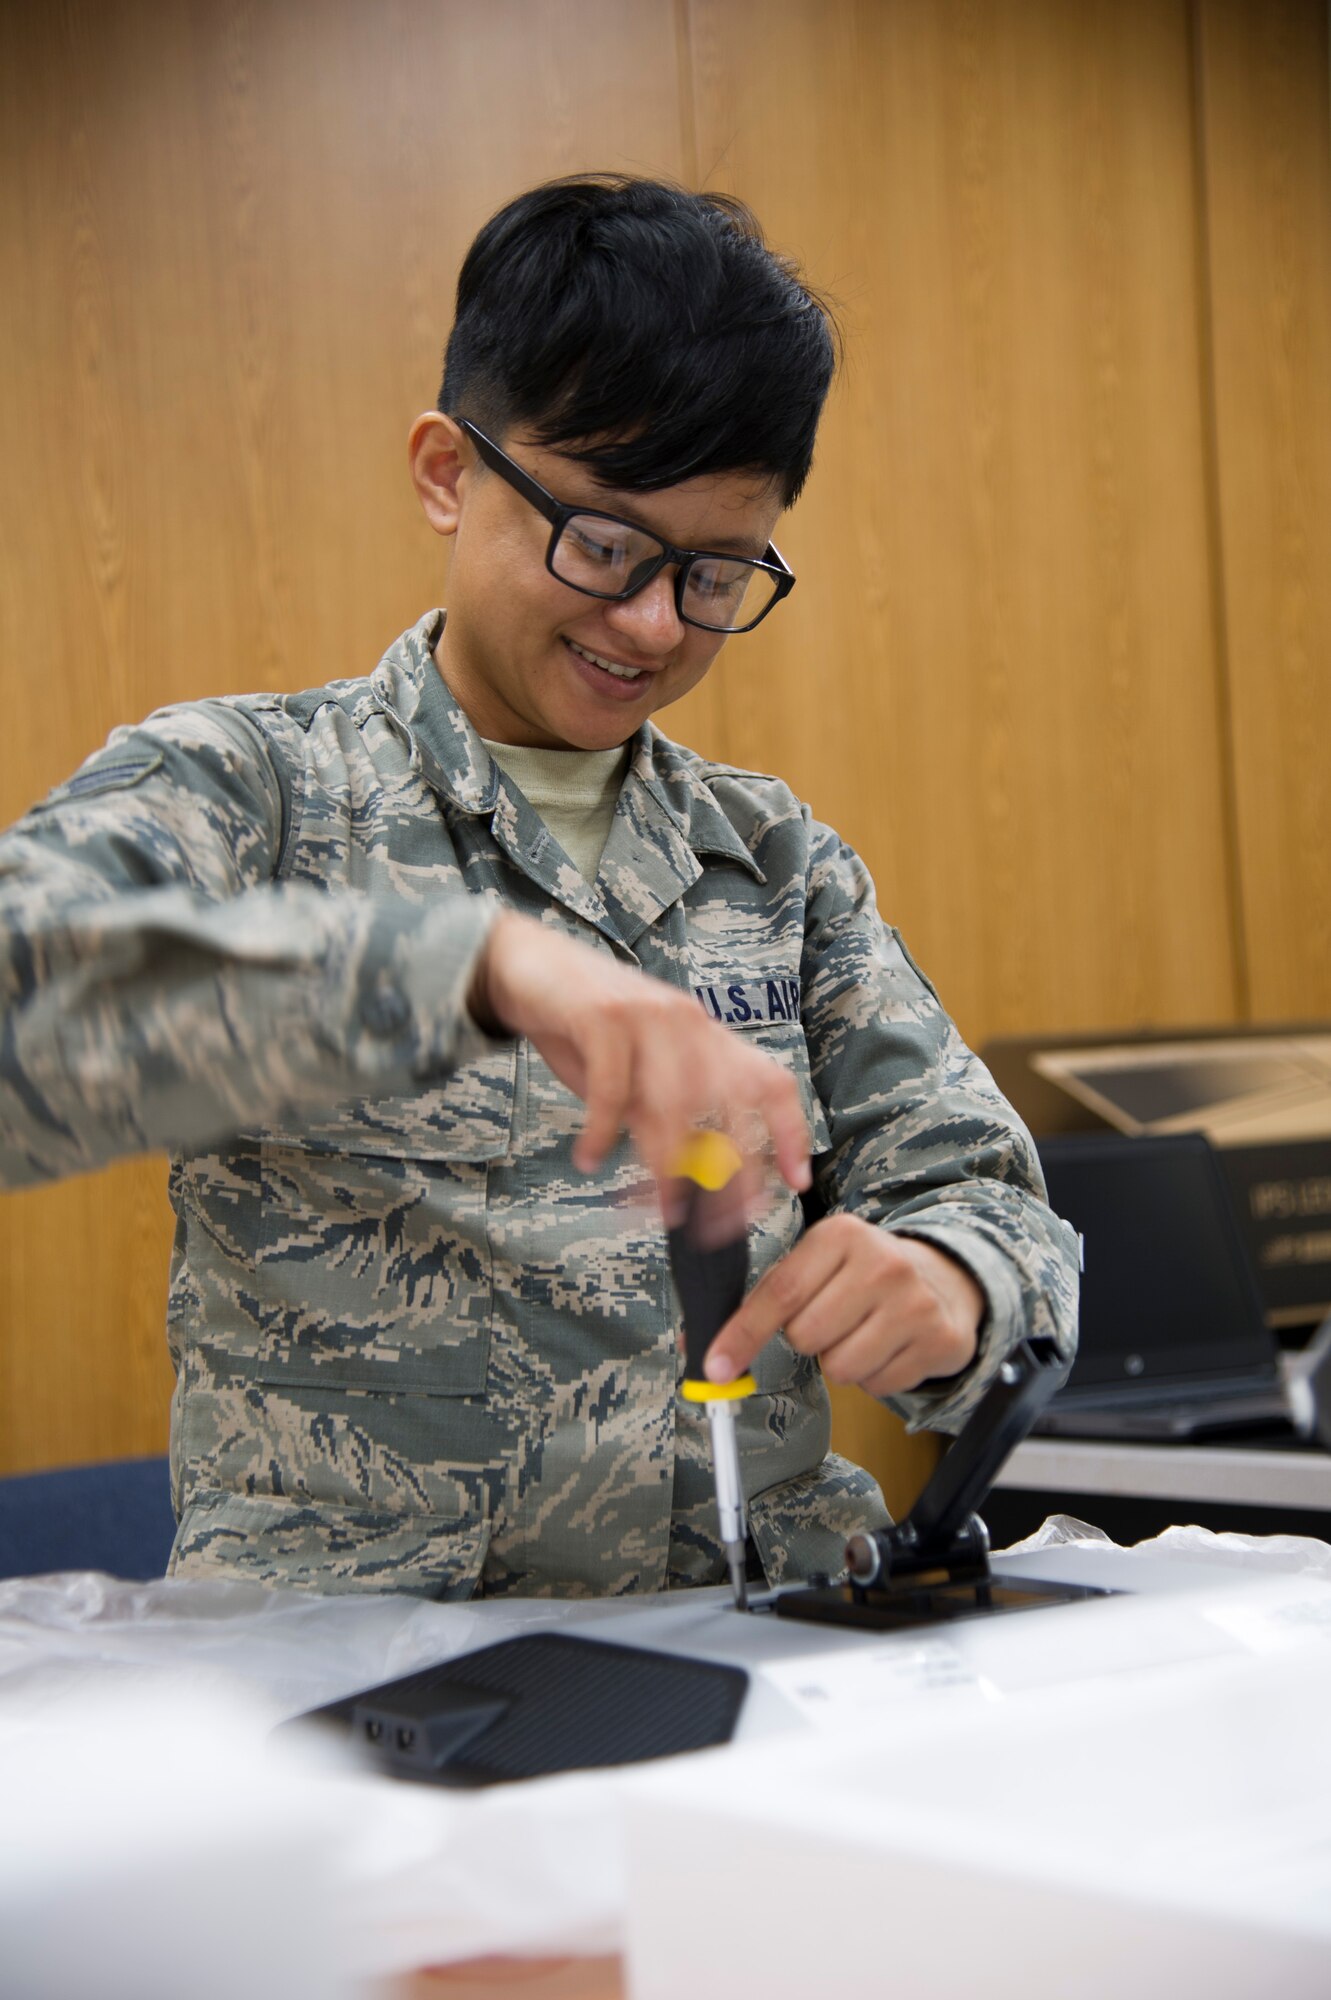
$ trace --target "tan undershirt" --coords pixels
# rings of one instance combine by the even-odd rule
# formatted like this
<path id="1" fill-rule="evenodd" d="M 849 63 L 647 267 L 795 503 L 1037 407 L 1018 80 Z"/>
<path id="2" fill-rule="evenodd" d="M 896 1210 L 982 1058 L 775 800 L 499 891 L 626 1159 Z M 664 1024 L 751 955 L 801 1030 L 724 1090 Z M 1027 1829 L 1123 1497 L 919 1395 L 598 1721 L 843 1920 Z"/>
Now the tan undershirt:
<path id="1" fill-rule="evenodd" d="M 627 745 L 603 751 L 584 751 L 518 746 L 481 739 L 497 765 L 513 780 L 585 879 L 594 883 L 609 832 L 630 753 Z"/>

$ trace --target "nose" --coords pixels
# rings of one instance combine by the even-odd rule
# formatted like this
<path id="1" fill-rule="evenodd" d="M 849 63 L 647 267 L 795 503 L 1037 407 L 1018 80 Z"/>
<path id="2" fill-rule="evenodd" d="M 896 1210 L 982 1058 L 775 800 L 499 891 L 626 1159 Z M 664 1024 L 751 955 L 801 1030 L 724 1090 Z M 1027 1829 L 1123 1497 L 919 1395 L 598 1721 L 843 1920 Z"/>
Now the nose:
<path id="1" fill-rule="evenodd" d="M 681 642 L 686 630 L 675 605 L 675 571 L 666 567 L 630 598 L 607 602 L 604 607 L 605 622 L 642 653 L 662 654 L 671 650 Z"/>

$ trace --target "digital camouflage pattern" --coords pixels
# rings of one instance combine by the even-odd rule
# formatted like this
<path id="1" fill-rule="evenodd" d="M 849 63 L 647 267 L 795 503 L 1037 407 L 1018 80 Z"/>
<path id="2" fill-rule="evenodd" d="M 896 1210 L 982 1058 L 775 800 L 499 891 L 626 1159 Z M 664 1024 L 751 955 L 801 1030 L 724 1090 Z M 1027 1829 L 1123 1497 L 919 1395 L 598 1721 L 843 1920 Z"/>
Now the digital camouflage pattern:
<path id="1" fill-rule="evenodd" d="M 971 1269 L 990 1302 L 975 1365 L 897 1402 L 912 1423 L 956 1429 L 1023 1332 L 1049 1333 L 1070 1354 L 1075 1320 L 1075 1239 L 1045 1206 L 1032 1144 L 876 907 L 864 865 L 777 780 L 706 762 L 646 725 L 638 735 L 596 884 L 588 885 L 455 706 L 431 657 L 443 614 L 432 612 L 393 646 L 373 675 L 297 695 L 218 700 L 164 710 L 111 743 L 0 840 L 0 1178 L 14 1186 L 166 1146 L 177 1222 L 170 1296 L 177 1574 L 218 1573 L 325 1589 L 398 1588 L 440 1597 L 487 1593 L 624 1593 L 723 1579 L 704 1415 L 678 1399 L 677 1313 L 659 1217 L 641 1198 L 626 1145 L 590 1179 L 570 1164 L 581 1107 L 525 1042 L 489 1040 L 465 1016 L 467 978 L 496 906 L 506 903 L 678 986 L 794 1070 L 808 1107 L 821 1201 L 930 1240 Z M 761 1353 L 738 1424 L 753 1538 L 770 1581 L 839 1568 L 846 1533 L 887 1519 L 875 1482 L 830 1452 L 828 1399 L 818 1368 L 777 1338 Z M 755 1278 L 798 1239 L 802 1206 L 782 1189 L 750 1237 Z"/>

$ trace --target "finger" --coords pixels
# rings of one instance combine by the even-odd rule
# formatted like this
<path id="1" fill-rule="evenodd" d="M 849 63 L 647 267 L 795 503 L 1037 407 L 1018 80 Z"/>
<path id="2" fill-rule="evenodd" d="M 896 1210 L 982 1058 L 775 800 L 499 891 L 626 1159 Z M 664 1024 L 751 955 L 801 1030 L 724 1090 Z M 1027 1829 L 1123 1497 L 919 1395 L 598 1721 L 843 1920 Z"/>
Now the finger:
<path id="1" fill-rule="evenodd" d="M 628 1038 L 615 1032 L 592 1032 L 582 1053 L 585 1066 L 585 1117 L 573 1150 L 574 1165 L 583 1173 L 593 1173 L 613 1146 L 623 1126 L 632 1088 L 632 1046 Z"/>
<path id="2" fill-rule="evenodd" d="M 766 1274 L 715 1338 L 705 1360 L 704 1371 L 710 1380 L 720 1383 L 731 1381 L 747 1369 L 764 1344 L 832 1280 L 844 1259 L 846 1242 L 835 1233 L 814 1228 Z"/>
<path id="3" fill-rule="evenodd" d="M 747 1221 L 744 1165 L 740 1154 L 728 1136 L 711 1128 L 695 1129 L 673 1159 L 671 1175 L 661 1189 L 662 1207 L 668 1230 L 686 1223 L 688 1245 L 695 1250 L 710 1251 L 743 1235 Z"/>
<path id="4" fill-rule="evenodd" d="M 838 1386 L 852 1385 L 862 1387 L 874 1394 L 894 1393 L 904 1384 L 903 1367 L 908 1373 L 912 1341 L 887 1312 L 875 1308 L 843 1336 L 819 1352 L 819 1363 L 825 1378 Z"/>
<path id="5" fill-rule="evenodd" d="M 704 1022 L 705 1044 L 690 1063 L 692 1114 L 696 1123 L 718 1123 L 739 1149 L 744 1168 L 743 1195 L 750 1216 L 760 1211 L 769 1180 L 778 1179 L 788 1187 L 802 1189 L 810 1184 L 809 1133 L 799 1089 L 792 1076 L 771 1057 L 735 1044 L 737 1038 Z"/>
<path id="6" fill-rule="evenodd" d="M 858 1378 L 860 1386 L 874 1396 L 883 1397 L 903 1394 L 914 1390 L 933 1373 L 917 1343 L 908 1337 L 887 1354 L 876 1369 Z"/>
<path id="7" fill-rule="evenodd" d="M 817 1292 L 785 1320 L 782 1331 L 787 1342 L 798 1354 L 822 1358 L 885 1307 L 890 1307 L 875 1273 L 849 1253 Z"/>
<path id="8" fill-rule="evenodd" d="M 770 1058 L 763 1057 L 750 1104 L 770 1138 L 776 1165 L 786 1185 L 796 1192 L 802 1192 L 810 1186 L 812 1177 L 809 1127 L 799 1089 L 791 1073 Z"/>
<path id="9" fill-rule="evenodd" d="M 677 1176 L 669 1175 L 656 1184 L 657 1200 L 664 1227 L 669 1232 L 680 1227 L 689 1215 L 692 1188 L 688 1181 Z"/>
<path id="10" fill-rule="evenodd" d="M 677 1163 L 692 1133 L 701 1124 L 707 1106 L 698 1096 L 686 1053 L 664 1039 L 639 1064 L 634 1097 L 630 1110 L 629 1131 L 638 1155 L 661 1189 L 664 1207 L 670 1198 L 670 1184 L 676 1179 Z"/>

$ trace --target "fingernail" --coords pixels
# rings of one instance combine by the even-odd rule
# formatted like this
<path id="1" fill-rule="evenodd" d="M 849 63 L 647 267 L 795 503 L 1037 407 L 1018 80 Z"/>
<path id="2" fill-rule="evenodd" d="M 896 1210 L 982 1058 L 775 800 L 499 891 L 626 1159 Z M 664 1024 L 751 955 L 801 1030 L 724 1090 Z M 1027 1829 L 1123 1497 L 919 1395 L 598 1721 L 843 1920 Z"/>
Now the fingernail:
<path id="1" fill-rule="evenodd" d="M 734 1380 L 738 1372 L 736 1366 L 728 1356 L 709 1353 L 704 1362 L 704 1372 L 708 1379 L 719 1384 L 725 1384 Z"/>
<path id="2" fill-rule="evenodd" d="M 812 1179 L 810 1162 L 806 1159 L 800 1161 L 796 1168 L 794 1182 L 796 1191 L 805 1191 L 810 1187 Z"/>

